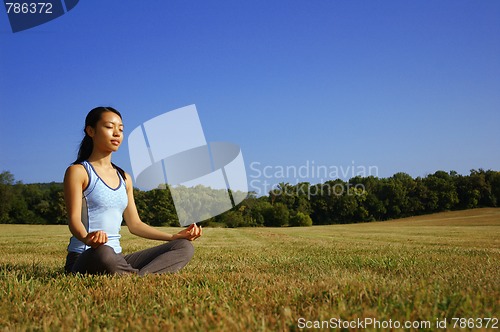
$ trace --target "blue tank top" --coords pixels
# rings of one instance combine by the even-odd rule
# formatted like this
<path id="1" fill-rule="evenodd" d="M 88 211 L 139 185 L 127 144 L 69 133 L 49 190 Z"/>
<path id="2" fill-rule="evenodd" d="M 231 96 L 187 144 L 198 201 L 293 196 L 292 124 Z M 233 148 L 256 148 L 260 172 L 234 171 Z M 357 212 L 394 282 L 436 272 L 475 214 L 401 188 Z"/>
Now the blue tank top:
<path id="1" fill-rule="evenodd" d="M 92 165 L 89 162 L 85 161 L 81 163 L 86 169 L 89 179 L 89 183 L 83 192 L 81 220 L 88 233 L 99 230 L 103 230 L 108 235 L 108 241 L 105 245 L 112 247 L 116 253 L 121 253 L 122 249 L 120 245 L 120 230 L 123 217 L 123 213 L 128 203 L 128 199 L 124 180 L 117 171 L 120 181 L 118 188 L 111 188 L 98 176 Z M 69 252 L 81 253 L 90 248 L 72 235 L 68 248 Z"/>

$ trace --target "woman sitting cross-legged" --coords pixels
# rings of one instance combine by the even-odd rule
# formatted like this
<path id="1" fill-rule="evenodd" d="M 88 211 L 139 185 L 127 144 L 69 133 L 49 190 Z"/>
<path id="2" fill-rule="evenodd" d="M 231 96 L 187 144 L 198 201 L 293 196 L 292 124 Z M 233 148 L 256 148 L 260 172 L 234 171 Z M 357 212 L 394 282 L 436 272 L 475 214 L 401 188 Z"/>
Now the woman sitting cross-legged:
<path id="1" fill-rule="evenodd" d="M 142 222 L 138 214 L 133 195 L 133 187 L 131 177 L 120 168 L 111 162 L 112 153 L 117 151 L 123 140 L 123 126 L 121 114 L 111 107 L 97 107 L 90 111 L 86 118 L 84 130 L 85 136 L 81 143 L 77 159 L 66 171 L 64 179 L 64 193 L 69 219 L 69 228 L 72 234 L 69 242 L 65 268 L 65 272 L 76 273 L 103 274 L 134 274 L 143 275 L 153 273 L 170 273 L 178 271 L 188 263 L 194 254 L 194 247 L 190 242 L 202 236 L 202 229 L 194 224 L 176 234 L 167 234 Z M 144 238 L 168 242 L 157 246 L 123 256 L 120 241 L 120 230 L 123 219 L 131 233 Z"/>

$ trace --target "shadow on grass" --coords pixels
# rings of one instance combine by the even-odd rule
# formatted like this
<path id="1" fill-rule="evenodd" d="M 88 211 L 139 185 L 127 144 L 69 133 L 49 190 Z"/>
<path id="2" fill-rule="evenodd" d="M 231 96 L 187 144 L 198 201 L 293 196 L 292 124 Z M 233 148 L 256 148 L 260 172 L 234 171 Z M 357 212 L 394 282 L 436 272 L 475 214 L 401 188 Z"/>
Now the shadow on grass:
<path id="1" fill-rule="evenodd" d="M 40 282 L 43 284 L 57 280 L 59 280 L 65 283 L 78 281 L 83 286 L 93 286 L 97 282 L 107 280 L 120 280 L 134 278 L 138 279 L 145 278 L 134 274 L 123 276 L 125 275 L 95 274 L 66 273 L 63 266 L 52 267 L 38 262 L 30 263 L 21 263 L 17 264 L 13 263 L 8 263 L 0 264 L 0 280 L 16 280 L 19 282 L 31 281 Z M 147 275 L 151 278 L 154 278 L 154 275 Z"/>
<path id="2" fill-rule="evenodd" d="M 40 263 L 34 262 L 30 264 L 11 264 L 13 263 L 0 264 L 0 278 L 4 278 L 9 277 L 9 278 L 16 277 L 20 280 L 21 279 L 51 279 L 60 277 L 68 275 L 64 271 L 64 267 L 56 267 L 58 268 L 49 267 Z"/>

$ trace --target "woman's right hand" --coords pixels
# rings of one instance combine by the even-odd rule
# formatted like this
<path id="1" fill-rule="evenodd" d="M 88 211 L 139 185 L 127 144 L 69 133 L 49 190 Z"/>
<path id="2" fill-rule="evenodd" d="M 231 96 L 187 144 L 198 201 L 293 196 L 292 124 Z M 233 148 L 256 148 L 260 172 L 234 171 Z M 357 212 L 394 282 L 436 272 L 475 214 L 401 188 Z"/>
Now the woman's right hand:
<path id="1" fill-rule="evenodd" d="M 174 235 L 174 239 L 182 238 L 186 239 L 190 241 L 193 241 L 201 236 L 202 236 L 202 226 L 199 227 L 194 223 L 188 227 L 182 230 L 178 233 Z"/>
<path id="2" fill-rule="evenodd" d="M 107 234 L 104 231 L 101 230 L 97 231 L 91 232 L 86 235 L 84 243 L 89 246 L 95 249 L 101 245 L 106 243 L 108 240 Z"/>

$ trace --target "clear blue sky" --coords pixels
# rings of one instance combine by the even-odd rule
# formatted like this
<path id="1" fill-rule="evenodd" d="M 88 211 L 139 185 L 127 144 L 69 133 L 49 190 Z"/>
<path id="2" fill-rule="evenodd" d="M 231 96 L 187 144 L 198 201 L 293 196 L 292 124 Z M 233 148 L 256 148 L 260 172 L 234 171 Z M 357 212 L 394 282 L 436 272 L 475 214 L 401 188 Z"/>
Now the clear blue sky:
<path id="1" fill-rule="evenodd" d="M 0 10 L 0 171 L 7 170 L 24 183 L 62 181 L 65 168 L 75 159 L 77 147 L 82 137 L 84 117 L 91 108 L 101 105 L 113 106 L 123 113 L 126 133 L 150 118 L 182 106 L 196 103 L 207 140 L 232 142 L 241 145 L 250 182 L 266 169 L 271 182 L 296 182 L 277 173 L 280 167 L 320 166 L 341 168 L 377 166 L 378 177 L 387 177 L 397 172 L 405 172 L 415 177 L 443 170 L 468 174 L 471 168 L 500 169 L 500 1 L 387 1 L 288 0 L 268 1 L 152 1 L 84 0 L 64 16 L 29 30 L 12 34 L 4 9 Z M 126 141 L 113 160 L 131 173 Z M 318 182 L 326 179 L 310 176 L 297 179 Z"/>

